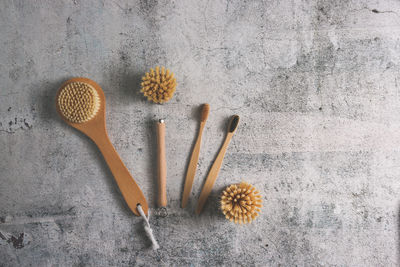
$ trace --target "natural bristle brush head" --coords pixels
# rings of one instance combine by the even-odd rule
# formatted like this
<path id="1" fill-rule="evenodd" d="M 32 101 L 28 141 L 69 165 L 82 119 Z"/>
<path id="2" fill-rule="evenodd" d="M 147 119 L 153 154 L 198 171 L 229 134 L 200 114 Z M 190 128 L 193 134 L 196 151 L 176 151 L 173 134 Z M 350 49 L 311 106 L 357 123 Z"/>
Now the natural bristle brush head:
<path id="1" fill-rule="evenodd" d="M 205 122 L 207 119 L 209 114 L 210 108 L 209 104 L 203 104 L 201 114 L 201 122 Z"/>
<path id="2" fill-rule="evenodd" d="M 240 184 L 233 184 L 229 186 L 222 192 L 221 199 L 221 209 L 226 218 L 231 221 L 237 223 L 242 224 L 250 223 L 258 216 L 262 206 L 262 198 L 259 192 L 256 188 L 249 184 L 245 182 L 241 182 Z"/>
<path id="3" fill-rule="evenodd" d="M 80 131 L 91 139 L 99 148 L 104 157 L 105 161 L 109 167 L 125 200 L 132 212 L 138 216 L 142 216 L 141 212 L 148 215 L 148 205 L 145 197 L 119 156 L 109 139 L 106 128 L 106 119 L 105 115 L 106 103 L 106 99 L 103 91 L 99 84 L 90 79 L 82 77 L 76 77 L 68 80 L 62 84 L 58 91 L 55 99 L 56 109 L 58 113 L 65 122 L 72 127 Z"/>
<path id="4" fill-rule="evenodd" d="M 175 77 L 174 79 L 174 74 L 164 67 L 158 67 L 158 65 L 155 69 L 151 69 L 142 77 L 141 90 L 143 94 L 147 99 L 156 103 L 164 103 L 168 101 L 172 98 L 175 91 L 177 83 Z"/>
<path id="5" fill-rule="evenodd" d="M 76 82 L 67 83 L 59 90 L 56 102 L 59 111 L 62 116 L 67 120 L 73 123 L 83 123 L 88 121 L 94 118 L 98 112 L 100 108 L 100 100 L 98 92 L 89 84 L 84 82 L 80 82 L 76 81 Z"/>

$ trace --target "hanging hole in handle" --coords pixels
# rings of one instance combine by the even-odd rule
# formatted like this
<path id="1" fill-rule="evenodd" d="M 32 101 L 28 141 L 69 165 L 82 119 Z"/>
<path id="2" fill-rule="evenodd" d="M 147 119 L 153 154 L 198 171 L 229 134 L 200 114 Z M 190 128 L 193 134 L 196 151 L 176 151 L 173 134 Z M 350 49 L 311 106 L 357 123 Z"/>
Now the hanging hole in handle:
<path id="1" fill-rule="evenodd" d="M 140 203 L 139 202 L 136 206 L 136 210 L 137 210 L 140 216 L 144 217 L 148 216 L 148 210 L 145 211 Z"/>

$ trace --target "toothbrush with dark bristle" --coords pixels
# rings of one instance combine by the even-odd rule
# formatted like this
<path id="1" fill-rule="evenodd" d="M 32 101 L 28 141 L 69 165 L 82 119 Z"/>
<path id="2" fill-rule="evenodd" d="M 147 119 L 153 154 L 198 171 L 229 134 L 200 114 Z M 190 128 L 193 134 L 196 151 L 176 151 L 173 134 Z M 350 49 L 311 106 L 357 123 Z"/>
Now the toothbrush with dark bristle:
<path id="1" fill-rule="evenodd" d="M 209 172 L 200 194 L 196 209 L 196 215 L 201 213 L 205 203 L 206 203 L 207 199 L 211 192 L 213 186 L 217 178 L 226 152 L 229 144 L 237 128 L 239 123 L 239 118 L 238 114 L 231 117 L 230 122 L 228 126 L 227 133 L 225 140 Z"/>

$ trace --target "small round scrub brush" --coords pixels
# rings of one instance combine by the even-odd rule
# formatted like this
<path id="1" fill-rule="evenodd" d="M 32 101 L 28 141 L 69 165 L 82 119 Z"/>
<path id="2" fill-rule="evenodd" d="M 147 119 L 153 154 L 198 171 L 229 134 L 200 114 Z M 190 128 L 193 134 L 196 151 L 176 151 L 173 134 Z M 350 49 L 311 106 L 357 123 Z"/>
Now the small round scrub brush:
<path id="1" fill-rule="evenodd" d="M 177 83 L 173 73 L 163 67 L 157 67 L 155 69 L 151 69 L 142 78 L 141 91 L 148 100 L 158 104 L 162 104 L 168 101 L 172 98 L 176 88 Z M 167 167 L 165 151 L 165 130 L 166 132 L 165 118 L 161 118 L 157 123 L 158 158 L 158 180 L 159 190 L 158 205 L 161 207 L 166 207 L 167 205 L 166 185 Z"/>
<path id="2" fill-rule="evenodd" d="M 168 101 L 172 98 L 176 88 L 177 83 L 175 77 L 174 79 L 174 74 L 164 67 L 158 67 L 158 66 L 154 69 L 150 69 L 150 72 L 147 72 L 142 78 L 143 82 L 141 84 L 141 91 L 147 99 L 156 103 L 164 103 Z"/>
<path id="3" fill-rule="evenodd" d="M 251 185 L 245 182 L 241 182 L 240 184 L 234 184 L 227 187 L 223 192 L 221 198 L 221 208 L 223 213 L 227 219 L 236 223 L 243 224 L 250 223 L 258 216 L 260 211 L 262 200 L 260 193 Z"/>

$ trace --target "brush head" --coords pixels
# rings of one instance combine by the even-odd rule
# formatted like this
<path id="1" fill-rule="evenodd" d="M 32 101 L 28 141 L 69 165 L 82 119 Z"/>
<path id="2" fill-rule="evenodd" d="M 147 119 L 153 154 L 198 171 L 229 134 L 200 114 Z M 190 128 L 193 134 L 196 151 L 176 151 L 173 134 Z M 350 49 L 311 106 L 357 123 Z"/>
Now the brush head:
<path id="1" fill-rule="evenodd" d="M 209 114 L 210 108 L 209 104 L 203 104 L 201 114 L 201 122 L 205 122 L 207 119 Z"/>
<path id="2" fill-rule="evenodd" d="M 232 133 L 236 131 L 239 121 L 240 117 L 237 115 L 233 115 L 229 124 L 228 131 Z"/>
<path id="3" fill-rule="evenodd" d="M 72 82 L 66 84 L 61 88 L 58 93 L 56 103 L 59 111 L 62 116 L 67 120 L 73 123 L 83 123 L 88 121 L 94 118 L 98 112 L 100 108 L 100 99 L 97 91 L 89 84 L 82 82 Z"/>
<path id="4" fill-rule="evenodd" d="M 251 185 L 245 182 L 238 184 L 234 184 L 227 187 L 223 192 L 221 196 L 221 209 L 226 218 L 231 221 L 240 224 L 244 223 L 244 224 L 252 222 L 259 214 L 260 211 L 262 200 L 260 193 Z"/>
<path id="5" fill-rule="evenodd" d="M 175 91 L 177 83 L 175 77 L 174 79 L 174 74 L 162 67 L 161 68 L 157 66 L 155 69 L 150 69 L 150 72 L 147 72 L 142 78 L 143 82 L 141 84 L 141 91 L 146 98 L 150 101 L 152 101 L 155 103 L 164 103 L 168 101 L 172 98 Z"/>

